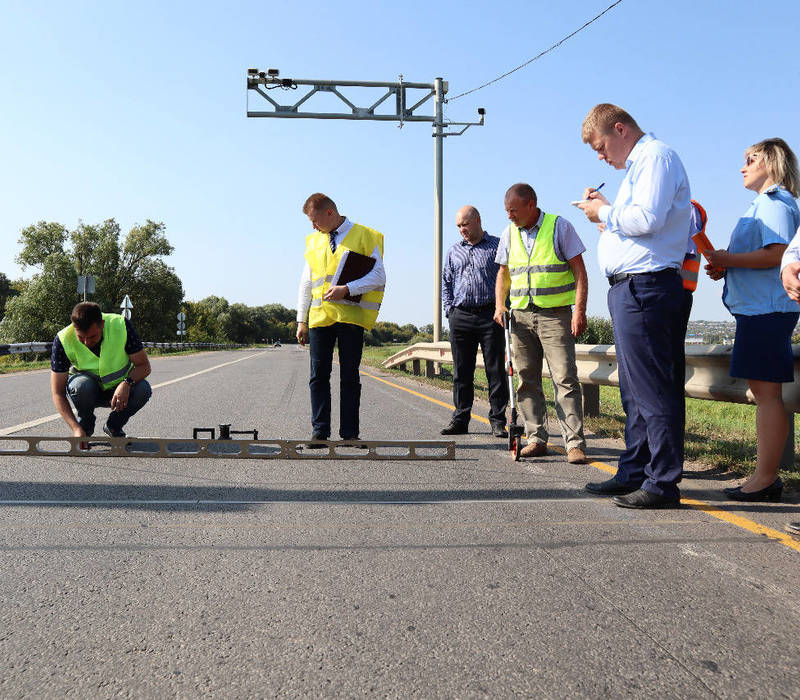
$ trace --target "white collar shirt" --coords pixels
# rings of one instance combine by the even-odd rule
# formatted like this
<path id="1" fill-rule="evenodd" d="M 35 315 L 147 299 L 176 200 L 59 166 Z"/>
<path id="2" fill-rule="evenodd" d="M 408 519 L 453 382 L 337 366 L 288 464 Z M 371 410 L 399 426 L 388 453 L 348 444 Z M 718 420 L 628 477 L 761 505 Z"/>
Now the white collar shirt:
<path id="1" fill-rule="evenodd" d="M 691 195 L 688 178 L 679 157 L 674 150 L 649 133 L 640 138 L 631 151 L 626 162 L 626 173 L 613 205 L 603 205 L 597 214 L 606 227 L 598 242 L 598 260 L 603 273 L 608 276 L 620 273 L 640 273 L 681 267 L 686 252 L 691 213 Z"/>

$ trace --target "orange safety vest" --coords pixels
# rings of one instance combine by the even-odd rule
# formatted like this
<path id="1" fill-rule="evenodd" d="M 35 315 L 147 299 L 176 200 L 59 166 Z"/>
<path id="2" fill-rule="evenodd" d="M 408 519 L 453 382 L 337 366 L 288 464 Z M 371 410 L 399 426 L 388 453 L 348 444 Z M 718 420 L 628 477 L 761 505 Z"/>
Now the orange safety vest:
<path id="1" fill-rule="evenodd" d="M 686 254 L 680 272 L 682 279 L 684 289 L 694 292 L 697 288 L 701 256 L 699 252 Z M 707 214 L 704 208 L 696 201 L 692 199 L 691 203 L 700 217 L 701 228 L 697 231 L 690 232 L 690 236 L 705 232 L 707 221 Z"/>

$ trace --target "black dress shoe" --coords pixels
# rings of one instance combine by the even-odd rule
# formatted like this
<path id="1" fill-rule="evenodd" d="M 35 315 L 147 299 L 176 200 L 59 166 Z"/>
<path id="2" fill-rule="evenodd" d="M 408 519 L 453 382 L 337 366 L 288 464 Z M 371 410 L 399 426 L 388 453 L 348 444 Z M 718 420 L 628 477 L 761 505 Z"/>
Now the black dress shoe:
<path id="1" fill-rule="evenodd" d="M 591 482 L 585 485 L 585 490 L 594 494 L 610 496 L 629 494 L 637 490 L 637 487 L 627 486 L 621 484 L 613 478 L 600 482 Z"/>
<path id="2" fill-rule="evenodd" d="M 323 449 L 327 447 L 327 444 L 316 442 L 320 440 L 325 441 L 329 440 L 329 436 L 322 433 L 314 431 L 312 432 L 311 441 L 307 445 L 308 449 Z"/>
<path id="3" fill-rule="evenodd" d="M 467 424 L 455 421 L 451 421 L 449 425 L 441 430 L 439 434 L 446 435 L 453 435 L 468 434 L 468 428 Z"/>
<path id="4" fill-rule="evenodd" d="M 669 497 L 652 493 L 643 489 L 638 489 L 632 493 L 625 495 L 616 496 L 611 499 L 614 504 L 621 507 L 640 509 L 671 508 L 680 506 L 680 497 Z"/>
<path id="5" fill-rule="evenodd" d="M 730 490 L 726 489 L 725 492 L 729 499 L 737 501 L 748 502 L 777 502 L 781 501 L 783 484 L 779 476 L 773 484 L 763 489 L 753 492 L 743 492 L 740 486 Z"/>
<path id="6" fill-rule="evenodd" d="M 491 428 L 492 436 L 500 438 L 508 438 L 508 433 L 504 424 L 500 423 L 492 423 Z"/>

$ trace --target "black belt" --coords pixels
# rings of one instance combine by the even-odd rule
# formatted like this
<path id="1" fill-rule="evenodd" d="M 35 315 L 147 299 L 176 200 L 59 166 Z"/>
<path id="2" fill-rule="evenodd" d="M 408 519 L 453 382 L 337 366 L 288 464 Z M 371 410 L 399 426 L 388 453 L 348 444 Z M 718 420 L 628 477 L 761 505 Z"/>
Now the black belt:
<path id="1" fill-rule="evenodd" d="M 491 309 L 492 311 L 495 307 L 495 303 L 491 303 L 480 306 L 471 306 L 459 305 L 455 308 L 465 311 L 470 312 L 483 312 Z"/>
<path id="2" fill-rule="evenodd" d="M 652 276 L 656 277 L 677 275 L 679 271 L 675 268 L 665 268 L 660 270 L 650 272 L 632 273 L 618 273 L 607 277 L 609 283 L 612 287 L 618 283 L 633 277 L 642 276 Z"/>

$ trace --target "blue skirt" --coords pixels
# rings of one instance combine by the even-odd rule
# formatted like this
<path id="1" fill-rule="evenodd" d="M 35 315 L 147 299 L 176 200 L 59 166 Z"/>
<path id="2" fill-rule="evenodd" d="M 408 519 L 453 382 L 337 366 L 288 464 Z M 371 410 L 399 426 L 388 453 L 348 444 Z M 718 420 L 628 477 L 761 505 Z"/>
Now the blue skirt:
<path id="1" fill-rule="evenodd" d="M 786 383 L 794 381 L 794 362 L 791 343 L 791 336 L 800 316 L 799 312 L 778 312 L 760 315 L 735 315 L 736 331 L 731 361 L 730 376 L 740 378 L 777 383 Z"/>

